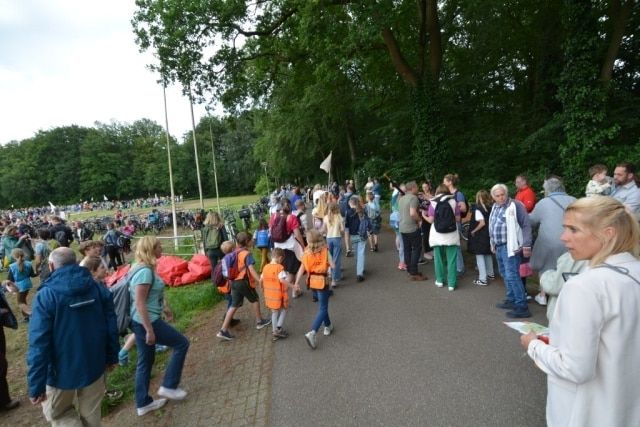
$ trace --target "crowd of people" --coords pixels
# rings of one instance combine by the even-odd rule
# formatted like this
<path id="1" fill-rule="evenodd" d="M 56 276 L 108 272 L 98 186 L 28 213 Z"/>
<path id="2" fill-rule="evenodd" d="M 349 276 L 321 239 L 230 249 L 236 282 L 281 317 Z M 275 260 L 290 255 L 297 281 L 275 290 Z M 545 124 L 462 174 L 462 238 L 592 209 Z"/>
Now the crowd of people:
<path id="1" fill-rule="evenodd" d="M 632 164 L 619 163 L 610 179 L 604 166 L 594 165 L 584 198 L 576 199 L 566 193 L 561 177 L 549 176 L 543 183 L 544 196 L 540 201 L 525 175 L 517 176 L 514 198 L 505 184 L 499 183 L 477 192 L 472 204 L 459 189 L 459 177 L 453 173 L 445 175 L 440 184 L 390 181 L 392 191 L 389 224 L 395 233 L 399 269 L 406 271 L 408 281 L 427 281 L 423 266 L 433 260 L 434 286 L 456 291 L 460 277 L 466 273 L 461 234 L 463 222 L 470 222 L 467 249 L 475 258 L 475 286 L 485 286 L 495 279 L 495 264 L 505 286 L 505 298 L 495 305 L 512 318 L 530 318 L 526 279 L 537 273 L 541 287 L 535 301 L 547 307 L 551 333 L 547 341 L 534 334 L 523 335 L 520 341 L 536 364 L 548 377 L 547 419 L 548 425 L 640 425 L 640 380 L 636 362 L 640 356 L 640 330 L 635 326 L 640 319 L 640 227 L 640 192 Z M 256 330 L 270 326 L 274 342 L 289 337 L 285 320 L 291 298 L 299 298 L 307 288 L 318 308 L 303 337 L 311 349 L 318 349 L 320 330 L 326 338 L 334 332 L 328 303 L 342 280 L 342 256 L 355 257 L 355 281 L 364 282 L 367 251 L 378 252 L 382 218 L 380 185 L 376 179 L 369 179 L 360 197 L 353 182 L 325 187 L 318 185 L 303 194 L 297 187 L 272 194 L 269 221 L 262 221 L 253 235 L 242 231 L 231 241 L 218 214 L 210 211 L 203 223 L 203 244 L 212 266 L 212 279 L 227 301 L 227 309 L 216 337 L 233 342 L 234 315 L 247 299 L 254 313 Z M 113 298 L 102 283 L 110 266 L 100 256 L 107 241 L 86 240 L 81 248 L 85 257 L 78 266 L 74 252 L 68 247 L 75 233 L 54 216 L 51 226 L 43 230 L 32 263 L 25 259 L 23 239 L 15 225 L 8 225 L 2 247 L 10 254 L 9 278 L 3 283 L 0 302 L 3 327 L 17 327 L 17 322 L 3 295 L 6 290 L 16 293 L 24 319 L 29 322 L 28 379 L 30 400 L 42 405 L 45 416 L 52 424 L 81 422 L 88 425 L 100 425 L 100 403 L 106 391 L 104 375 L 119 362 L 120 349 Z M 132 334 L 125 345 L 137 347 L 138 359 L 135 380 L 135 403 L 139 417 L 162 407 L 168 400 L 183 400 L 188 394 L 179 384 L 190 341 L 170 325 L 173 315 L 164 297 L 164 283 L 154 269 L 163 249 L 154 236 L 145 236 L 135 245 L 133 266 L 127 276 Z M 150 395 L 149 384 L 158 344 L 173 349 L 156 399 Z M 9 410 L 18 404 L 8 396 L 4 334 L 0 333 L 0 407 Z M 30 277 L 46 274 L 30 309 L 25 300 L 31 286 Z M 262 315 L 259 290 L 271 316 Z M 255 263 L 252 248 L 260 249 L 261 263 Z M 65 234 L 67 242 L 58 241 Z"/>

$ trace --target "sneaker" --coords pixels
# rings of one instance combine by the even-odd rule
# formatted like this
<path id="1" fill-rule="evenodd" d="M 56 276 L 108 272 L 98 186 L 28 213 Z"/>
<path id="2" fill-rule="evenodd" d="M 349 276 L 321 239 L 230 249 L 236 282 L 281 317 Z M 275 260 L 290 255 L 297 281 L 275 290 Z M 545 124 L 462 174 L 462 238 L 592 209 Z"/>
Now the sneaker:
<path id="1" fill-rule="evenodd" d="M 118 356 L 118 361 L 120 366 L 125 366 L 128 364 L 129 360 L 129 352 L 123 348 L 119 351 Z"/>
<path id="2" fill-rule="evenodd" d="M 278 337 L 279 338 L 287 338 L 289 335 L 287 331 L 282 328 L 278 328 L 273 334 L 273 335 Z"/>
<path id="3" fill-rule="evenodd" d="M 510 318 L 528 318 L 532 316 L 532 315 L 528 309 L 521 310 L 517 310 L 513 310 L 506 313 L 506 316 Z"/>
<path id="4" fill-rule="evenodd" d="M 423 258 L 419 260 L 417 264 L 419 265 L 423 265 L 427 263 L 427 260 Z"/>
<path id="5" fill-rule="evenodd" d="M 513 302 L 509 301 L 505 299 L 505 300 L 496 304 L 496 306 L 497 308 L 510 310 L 514 308 Z"/>
<path id="6" fill-rule="evenodd" d="M 169 347 L 165 345 L 157 344 L 155 346 L 155 352 L 157 353 L 161 353 L 167 351 Z"/>
<path id="7" fill-rule="evenodd" d="M 427 280 L 427 277 L 422 275 L 423 274 L 417 274 L 415 275 L 410 275 L 409 278 L 410 281 L 422 281 Z"/>
<path id="8" fill-rule="evenodd" d="M 334 328 L 333 324 L 328 325 L 330 326 L 325 326 L 324 329 L 324 335 L 327 336 L 331 335 L 332 332 Z"/>
<path id="9" fill-rule="evenodd" d="M 160 399 L 156 399 L 152 401 L 152 402 L 145 406 L 140 408 L 137 408 L 137 415 L 139 416 L 143 416 L 150 412 L 151 412 L 158 409 L 162 407 L 166 404 L 167 400 L 167 399 L 162 398 Z"/>
<path id="10" fill-rule="evenodd" d="M 157 395 L 173 400 L 183 400 L 187 396 L 187 392 L 185 390 L 178 388 L 172 389 L 161 386 L 158 390 Z"/>
<path id="11" fill-rule="evenodd" d="M 397 268 L 400 270 L 405 270 L 407 269 L 407 265 L 404 263 L 399 263 Z"/>
<path id="12" fill-rule="evenodd" d="M 487 275 L 487 279 L 490 280 L 495 280 L 496 276 L 494 275 Z"/>
<path id="13" fill-rule="evenodd" d="M 436 287 L 442 288 L 444 285 L 443 283 L 439 282 L 436 281 L 435 284 Z"/>
<path id="14" fill-rule="evenodd" d="M 425 259 L 428 261 L 434 260 L 433 259 L 433 255 L 430 253 L 425 253 L 424 258 Z"/>
<path id="15" fill-rule="evenodd" d="M 453 292 L 455 289 L 455 287 L 453 287 L 449 286 L 448 289 L 448 291 Z"/>
<path id="16" fill-rule="evenodd" d="M 357 282 L 363 282 L 365 280 L 364 276 L 360 275 L 358 275 L 357 278 Z"/>
<path id="17" fill-rule="evenodd" d="M 473 284 L 480 286 L 486 286 L 488 285 L 487 281 L 483 281 L 479 279 L 474 279 Z"/>
<path id="18" fill-rule="evenodd" d="M 216 336 L 219 338 L 229 341 L 233 340 L 235 337 L 227 331 L 224 331 L 220 330 L 217 334 Z"/>
<path id="19" fill-rule="evenodd" d="M 339 285 L 335 282 L 331 282 L 330 287 L 330 289 L 334 289 Z"/>
<path id="20" fill-rule="evenodd" d="M 317 343 L 316 336 L 316 332 L 314 331 L 310 331 L 304 335 L 305 339 L 307 343 L 312 349 L 316 349 Z"/>
<path id="21" fill-rule="evenodd" d="M 547 298 L 545 294 L 542 294 L 540 293 L 535 296 L 535 300 L 538 304 L 542 306 L 546 306 L 547 304 Z"/>
<path id="22" fill-rule="evenodd" d="M 230 326 L 232 327 L 238 325 L 240 323 L 240 319 L 238 319 L 232 318 L 230 322 Z"/>
<path id="23" fill-rule="evenodd" d="M 266 326 L 270 325 L 272 321 L 271 319 L 261 319 L 260 321 L 256 323 L 256 329 L 260 330 Z"/>

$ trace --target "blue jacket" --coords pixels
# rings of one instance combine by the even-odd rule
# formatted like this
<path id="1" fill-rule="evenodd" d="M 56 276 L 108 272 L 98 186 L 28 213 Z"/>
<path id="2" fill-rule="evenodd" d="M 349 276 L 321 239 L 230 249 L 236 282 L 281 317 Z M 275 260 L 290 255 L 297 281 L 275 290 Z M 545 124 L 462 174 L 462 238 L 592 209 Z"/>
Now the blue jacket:
<path id="1" fill-rule="evenodd" d="M 118 339 L 115 313 L 111 293 L 105 288 L 94 281 L 90 273 L 86 268 L 73 264 L 56 269 L 41 286 L 32 303 L 32 312 L 29 328 L 29 347 L 27 356 L 29 397 L 35 397 L 45 393 L 46 385 L 61 389 L 69 390 L 82 388 L 91 384 L 104 374 L 106 366 L 117 363 Z"/>

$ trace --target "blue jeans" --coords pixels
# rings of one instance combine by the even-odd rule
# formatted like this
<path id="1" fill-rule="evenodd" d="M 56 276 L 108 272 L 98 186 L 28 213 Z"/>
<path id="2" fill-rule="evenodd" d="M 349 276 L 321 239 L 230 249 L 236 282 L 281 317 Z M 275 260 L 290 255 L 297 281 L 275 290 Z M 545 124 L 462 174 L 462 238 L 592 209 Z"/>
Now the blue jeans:
<path id="1" fill-rule="evenodd" d="M 331 322 L 329 318 L 328 307 L 330 292 L 329 290 L 317 290 L 316 294 L 318 298 L 318 312 L 314 321 L 312 325 L 312 330 L 316 332 L 318 331 L 323 323 L 327 327 L 331 325 Z"/>
<path id="2" fill-rule="evenodd" d="M 364 276 L 364 271 L 366 243 L 366 239 L 362 239 L 359 235 L 351 235 L 350 237 L 352 249 L 355 255 L 356 261 L 356 276 Z"/>
<path id="3" fill-rule="evenodd" d="M 496 247 L 496 255 L 499 271 L 505 282 L 506 292 L 506 301 L 513 303 L 515 311 L 527 311 L 528 309 L 525 291 L 519 274 L 520 256 L 519 252 L 509 258 L 508 254 L 507 245 L 501 245 Z"/>
<path id="4" fill-rule="evenodd" d="M 327 238 L 329 252 L 330 252 L 334 266 L 332 270 L 332 281 L 336 282 L 342 279 L 341 272 L 341 248 L 342 240 L 341 236 L 336 238 Z"/>
<path id="5" fill-rule="evenodd" d="M 487 275 L 494 276 L 493 261 L 492 255 L 482 255 L 476 254 L 476 264 L 477 262 L 479 280 L 486 282 L 487 280 Z"/>
<path id="6" fill-rule="evenodd" d="M 161 319 L 158 319 L 152 323 L 153 330 L 155 335 L 157 344 L 165 345 L 172 348 L 173 352 L 167 366 L 162 384 L 163 388 L 176 389 L 180 382 L 183 367 L 187 352 L 190 344 L 187 338 Z M 153 399 L 148 392 L 152 367 L 155 359 L 155 345 L 146 345 L 146 330 L 142 324 L 132 321 L 131 325 L 135 336 L 138 355 L 135 379 L 135 399 L 137 408 L 143 407 L 151 403 Z"/>

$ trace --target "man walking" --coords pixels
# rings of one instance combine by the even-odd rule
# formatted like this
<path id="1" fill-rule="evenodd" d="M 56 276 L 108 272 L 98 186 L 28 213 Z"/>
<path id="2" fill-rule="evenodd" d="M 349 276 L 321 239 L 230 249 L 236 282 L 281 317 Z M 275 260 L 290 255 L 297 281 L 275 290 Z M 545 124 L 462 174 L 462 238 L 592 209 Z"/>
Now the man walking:
<path id="1" fill-rule="evenodd" d="M 411 281 L 417 281 L 426 280 L 425 276 L 418 272 L 418 263 L 421 253 L 421 231 L 419 226 L 421 218 L 418 212 L 419 202 L 417 195 L 418 191 L 417 185 L 415 181 L 410 181 L 405 186 L 405 196 L 399 199 L 399 230 L 402 236 L 404 255 L 404 261 L 407 266 L 407 270 Z"/>
<path id="2" fill-rule="evenodd" d="M 496 305 L 499 308 L 512 310 L 505 314 L 512 318 L 523 318 L 532 317 L 527 305 L 525 289 L 520 278 L 519 269 L 521 257 L 530 257 L 532 237 L 531 228 L 526 208 L 521 202 L 509 198 L 507 187 L 503 184 L 495 184 L 490 191 L 495 203 L 489 218 L 489 228 L 491 249 L 496 256 L 500 273 L 505 283 L 506 293 L 506 299 Z"/>
<path id="3" fill-rule="evenodd" d="M 29 347 L 27 356 L 29 397 L 34 405 L 42 403 L 45 418 L 54 426 L 71 425 L 100 426 L 101 422 L 101 403 L 105 389 L 104 371 L 118 363 L 118 336 L 113 301 L 109 291 L 95 282 L 87 269 L 76 264 L 75 253 L 69 248 L 61 247 L 51 252 L 49 259 L 50 277 L 41 286 L 33 302 L 29 333 Z"/>

